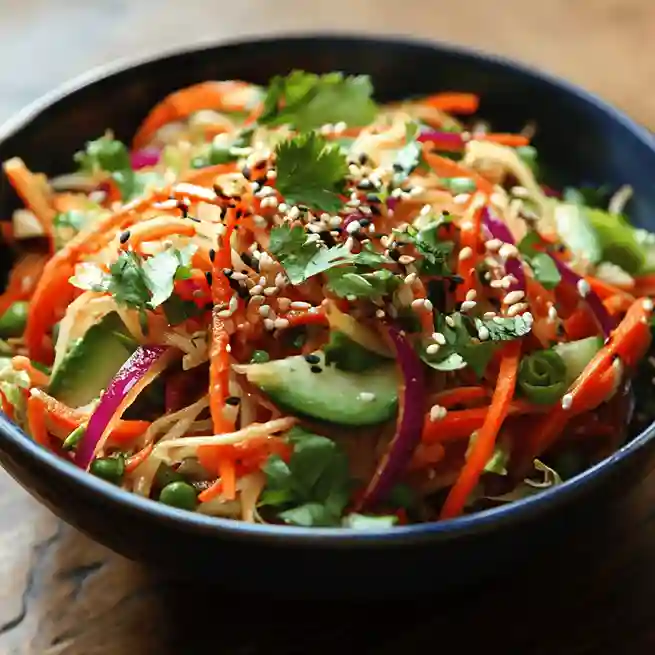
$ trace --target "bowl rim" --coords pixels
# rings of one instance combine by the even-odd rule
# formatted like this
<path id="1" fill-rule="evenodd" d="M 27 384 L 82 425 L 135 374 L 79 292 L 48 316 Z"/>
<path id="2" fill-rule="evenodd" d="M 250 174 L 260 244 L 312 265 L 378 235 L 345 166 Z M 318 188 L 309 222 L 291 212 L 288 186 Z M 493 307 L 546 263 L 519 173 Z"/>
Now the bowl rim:
<path id="1" fill-rule="evenodd" d="M 0 411 L 0 447 L 5 439 L 38 465 L 51 467 L 58 476 L 69 479 L 84 490 L 134 514 L 146 513 L 155 520 L 181 529 L 235 539 L 283 544 L 288 547 L 307 545 L 337 547 L 403 546 L 411 543 L 449 539 L 490 530 L 502 525 L 521 521 L 566 503 L 593 483 L 599 484 L 609 476 L 616 465 L 642 450 L 655 436 L 655 422 L 610 456 L 562 484 L 527 498 L 477 513 L 437 522 L 398 526 L 391 529 L 313 528 L 255 524 L 180 510 L 137 495 L 99 479 L 37 444 Z M 233 47 L 255 47 L 280 43 L 319 41 L 336 46 L 340 43 L 360 43 L 381 47 L 393 45 L 433 51 L 507 68 L 575 98 L 629 132 L 655 154 L 655 137 L 623 112 L 598 96 L 560 77 L 506 57 L 468 47 L 408 35 L 361 33 L 350 31 L 303 31 L 260 36 L 256 34 L 233 40 L 205 41 L 195 44 L 155 50 L 119 59 L 95 67 L 63 83 L 16 112 L 0 125 L 0 144 L 60 101 L 82 89 L 136 67 L 184 55 Z"/>

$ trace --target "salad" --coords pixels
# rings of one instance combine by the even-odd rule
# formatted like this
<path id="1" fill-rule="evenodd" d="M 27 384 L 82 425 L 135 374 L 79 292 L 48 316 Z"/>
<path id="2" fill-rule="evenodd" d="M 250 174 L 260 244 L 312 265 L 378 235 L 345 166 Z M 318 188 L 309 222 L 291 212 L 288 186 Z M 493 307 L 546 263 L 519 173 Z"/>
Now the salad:
<path id="1" fill-rule="evenodd" d="M 251 522 L 367 529 L 447 519 L 518 499 L 556 485 L 617 450 L 626 439 L 640 385 L 634 383 L 648 361 L 655 286 L 655 237 L 630 225 L 624 211 L 631 189 L 548 188 L 529 125 L 520 133 L 496 133 L 477 117 L 479 98 L 471 93 L 444 92 L 385 105 L 375 104 L 369 77 L 295 72 L 272 79 L 266 88 L 239 81 L 205 82 L 171 93 L 146 116 L 129 147 L 108 131 L 76 154 L 72 173 L 47 179 L 17 157 L 4 162 L 4 173 L 24 204 L 1 229 L 16 258 L 0 301 L 0 396 L 4 413 L 41 445 L 90 473 L 134 493 L 185 510 Z M 640 420 L 647 420 L 647 398 L 636 401 Z"/>

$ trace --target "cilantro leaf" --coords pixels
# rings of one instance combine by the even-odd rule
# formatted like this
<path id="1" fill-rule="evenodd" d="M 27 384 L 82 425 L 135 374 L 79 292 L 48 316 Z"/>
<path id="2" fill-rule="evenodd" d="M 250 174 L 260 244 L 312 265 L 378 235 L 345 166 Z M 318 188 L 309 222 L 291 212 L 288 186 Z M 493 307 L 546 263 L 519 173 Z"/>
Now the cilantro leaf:
<path id="1" fill-rule="evenodd" d="M 331 290 L 340 297 L 348 297 L 352 296 L 359 299 L 372 299 L 391 294 L 400 285 L 400 279 L 389 270 L 383 269 L 369 273 L 358 273 L 355 266 L 334 268 L 328 272 L 328 283 Z"/>
<path id="2" fill-rule="evenodd" d="M 540 250 L 536 247 L 542 240 L 536 232 L 530 232 L 518 243 L 518 249 L 524 260 L 528 263 L 532 270 L 537 281 L 546 289 L 553 289 L 561 282 L 561 275 L 550 255 Z"/>
<path id="3" fill-rule="evenodd" d="M 296 525 L 309 526 L 334 526 L 340 524 L 341 516 L 349 500 L 351 485 L 347 457 L 332 440 L 309 432 L 299 427 L 294 427 L 287 436 L 294 449 L 288 464 L 277 455 L 271 455 L 263 468 L 267 482 L 266 487 L 260 499 L 260 506 L 276 507 L 279 516 L 283 521 Z"/>
<path id="4" fill-rule="evenodd" d="M 475 318 L 474 321 L 476 330 L 479 331 L 482 326 L 488 329 L 490 341 L 507 341 L 516 339 L 526 335 L 531 331 L 532 322 L 519 315 L 514 317 L 495 317 L 492 319 L 485 319 Z"/>
<path id="5" fill-rule="evenodd" d="M 376 112 L 376 106 L 372 99 L 372 84 L 367 76 L 345 76 L 338 72 L 320 75 L 294 70 L 287 77 L 276 76 L 271 81 L 265 98 L 263 111 L 258 123 L 272 126 L 290 124 L 300 131 L 307 131 L 331 123 L 343 122 L 352 126 L 365 125 L 372 121 Z"/>
<path id="6" fill-rule="evenodd" d="M 136 309 L 145 309 L 150 299 L 150 292 L 141 266 L 142 260 L 140 256 L 133 252 L 121 252 L 117 261 L 111 266 L 109 282 L 107 290 L 115 299 L 117 303 Z"/>
<path id="7" fill-rule="evenodd" d="M 85 150 L 75 154 L 74 159 L 79 165 L 81 170 L 91 173 L 95 173 L 99 171 L 115 172 L 131 169 L 129 152 L 126 146 L 122 142 L 115 139 L 110 135 L 104 135 L 102 138 L 87 142 Z"/>
<path id="8" fill-rule="evenodd" d="M 343 204 L 338 194 L 343 193 L 345 179 L 348 172 L 347 160 L 338 145 L 331 145 L 322 137 L 312 132 L 282 142 L 276 147 L 277 167 L 277 188 L 289 204 L 302 204 L 329 212 L 337 212 Z"/>
<path id="9" fill-rule="evenodd" d="M 415 139 L 419 132 L 419 127 L 417 123 L 413 122 L 408 122 L 406 126 L 406 144 L 397 153 L 393 164 L 394 172 L 394 184 L 399 184 L 403 181 L 416 169 L 425 170 L 430 170 L 423 156 L 422 145 Z"/>
<path id="10" fill-rule="evenodd" d="M 440 277 L 447 277 L 453 274 L 449 260 L 455 244 L 451 241 L 440 241 L 438 236 L 439 229 L 447 219 L 442 217 L 420 229 L 410 226 L 407 231 L 402 232 L 394 231 L 394 235 L 400 242 L 413 244 L 420 258 L 419 269 L 422 274 Z"/>
<path id="11" fill-rule="evenodd" d="M 150 308 L 155 309 L 170 297 L 173 291 L 173 286 L 176 279 L 187 279 L 191 276 L 190 268 L 191 258 L 196 249 L 196 246 L 189 246 L 181 250 L 171 248 L 155 255 L 144 262 L 142 266 L 145 284 L 152 296 L 148 304 Z"/>
<path id="12" fill-rule="evenodd" d="M 391 262 L 389 258 L 369 248 L 364 248 L 359 254 L 354 254 L 344 245 L 338 245 L 331 248 L 324 248 L 314 241 L 308 241 L 306 231 L 300 226 L 290 227 L 286 225 L 282 225 L 271 230 L 269 250 L 283 266 L 292 284 L 299 284 L 313 276 L 324 272 L 336 266 L 351 264 L 372 267 Z"/>
<path id="13" fill-rule="evenodd" d="M 209 166 L 237 161 L 242 155 L 238 150 L 250 146 L 254 132 L 254 128 L 244 128 L 239 131 L 233 141 L 217 141 L 216 139 L 205 148 L 203 148 L 203 152 L 194 157 L 191 162 L 191 167 L 195 169 Z M 225 135 L 219 135 L 221 138 Z"/>

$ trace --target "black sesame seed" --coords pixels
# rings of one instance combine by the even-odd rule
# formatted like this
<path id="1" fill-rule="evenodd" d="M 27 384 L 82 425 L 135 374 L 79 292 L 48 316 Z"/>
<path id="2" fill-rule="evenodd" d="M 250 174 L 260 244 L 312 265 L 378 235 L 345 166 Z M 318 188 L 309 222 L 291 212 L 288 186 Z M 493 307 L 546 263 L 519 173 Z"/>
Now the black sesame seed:
<path id="1" fill-rule="evenodd" d="M 395 162 L 397 163 L 394 163 L 392 167 L 393 167 L 394 171 L 398 172 L 402 172 L 404 169 L 403 165 L 399 163 Z"/>
<path id="2" fill-rule="evenodd" d="M 178 200 L 177 204 L 177 208 L 181 211 L 183 217 L 186 218 L 188 215 L 189 207 L 186 203 L 181 200 Z"/>
<path id="3" fill-rule="evenodd" d="M 251 175 L 251 171 L 248 167 L 244 167 L 242 171 L 242 175 L 243 175 L 245 179 L 250 180 Z"/>
<path id="4" fill-rule="evenodd" d="M 122 232 L 119 238 L 119 240 L 121 244 L 125 244 L 129 239 L 131 234 L 129 230 L 125 230 L 127 231 Z"/>
<path id="5" fill-rule="evenodd" d="M 235 396 L 230 396 L 225 399 L 225 403 L 228 405 L 234 406 L 239 405 L 240 401 L 240 398 Z"/>
<path id="6" fill-rule="evenodd" d="M 371 221 L 369 219 L 365 218 L 360 218 L 359 221 L 360 225 L 364 228 L 369 226 L 371 223 Z"/>
<path id="7" fill-rule="evenodd" d="M 393 260 L 398 261 L 401 255 L 401 253 L 395 248 L 390 248 L 388 252 L 389 257 Z"/>
<path id="8" fill-rule="evenodd" d="M 212 285 L 213 279 L 213 275 L 211 271 L 206 271 L 205 273 L 205 277 L 208 285 L 211 287 Z"/>
<path id="9" fill-rule="evenodd" d="M 370 205 L 369 208 L 371 210 L 371 214 L 375 216 L 381 216 L 381 211 L 378 207 L 374 205 Z"/>
<path id="10" fill-rule="evenodd" d="M 365 154 L 367 153 L 361 153 L 359 156 L 359 163 L 362 165 L 366 164 L 368 161 L 368 156 Z"/>
<path id="11" fill-rule="evenodd" d="M 313 365 L 310 367 L 310 371 L 313 373 L 321 373 L 322 371 L 323 370 L 319 367 L 321 366 Z"/>
<path id="12" fill-rule="evenodd" d="M 241 209 L 237 209 L 236 214 L 236 218 L 239 219 L 243 216 L 243 210 Z"/>
<path id="13" fill-rule="evenodd" d="M 240 253 L 240 256 L 245 265 L 252 268 L 252 264 L 253 260 L 252 256 L 248 253 L 244 251 L 244 252 Z"/>
<path id="14" fill-rule="evenodd" d="M 242 287 L 240 281 L 232 277 L 231 276 L 228 280 L 229 284 L 232 289 L 238 293 L 239 293 Z"/>
<path id="15" fill-rule="evenodd" d="M 334 238 L 329 230 L 324 230 L 319 233 L 321 240 L 330 248 L 335 246 L 336 242 Z"/>
<path id="16" fill-rule="evenodd" d="M 360 190 L 369 190 L 374 188 L 374 186 L 371 181 L 367 179 L 363 179 L 362 181 L 358 183 L 357 188 Z"/>
<path id="17" fill-rule="evenodd" d="M 214 306 L 212 302 L 208 302 L 209 303 L 206 303 L 204 308 L 206 311 L 210 311 L 213 309 L 213 305 Z"/>
<path id="18" fill-rule="evenodd" d="M 239 297 L 244 300 L 248 300 L 250 297 L 250 293 L 247 287 L 243 286 L 244 285 L 239 285 L 239 288 L 236 290 Z"/>
<path id="19" fill-rule="evenodd" d="M 214 249 L 210 249 L 209 252 L 209 258 L 212 263 L 214 262 L 216 254 L 216 252 Z"/>
<path id="20" fill-rule="evenodd" d="M 233 274 L 233 270 L 229 268 L 225 268 L 223 269 L 223 273 L 226 277 L 230 278 Z"/>
<path id="21" fill-rule="evenodd" d="M 267 184 L 268 180 L 266 176 L 264 174 L 264 176 L 256 178 L 256 179 L 252 181 L 254 182 L 260 185 L 260 186 L 264 186 Z"/>
<path id="22" fill-rule="evenodd" d="M 366 196 L 366 200 L 370 203 L 380 203 L 381 201 L 379 196 L 375 194 L 367 194 Z M 370 208 L 373 209 L 373 207 Z"/>
<path id="23" fill-rule="evenodd" d="M 252 168 L 255 170 L 258 170 L 266 166 L 267 162 L 266 160 L 260 160 L 254 164 Z"/>
<path id="24" fill-rule="evenodd" d="M 201 223 L 201 220 L 196 217 L 189 215 L 187 215 L 187 219 L 188 218 L 192 221 L 197 223 Z"/>
<path id="25" fill-rule="evenodd" d="M 309 354 L 304 356 L 305 361 L 310 364 L 318 364 L 321 360 L 319 356 L 314 354 Z"/>

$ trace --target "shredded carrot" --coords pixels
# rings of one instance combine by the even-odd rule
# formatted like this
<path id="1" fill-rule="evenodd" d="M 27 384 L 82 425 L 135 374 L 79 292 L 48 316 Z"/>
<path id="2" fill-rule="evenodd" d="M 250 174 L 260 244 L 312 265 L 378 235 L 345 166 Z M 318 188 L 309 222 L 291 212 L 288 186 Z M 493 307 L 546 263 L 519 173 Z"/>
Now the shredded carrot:
<path id="1" fill-rule="evenodd" d="M 474 181 L 478 190 L 488 195 L 492 194 L 494 190 L 493 184 L 488 180 L 478 173 L 449 158 L 441 156 L 430 151 L 429 147 L 424 147 L 423 151 L 426 162 L 435 173 L 440 177 L 448 178 L 451 177 L 465 177 Z"/>
<path id="2" fill-rule="evenodd" d="M 513 341 L 506 346 L 501 363 L 496 387 L 494 391 L 490 407 L 483 424 L 478 433 L 465 464 L 457 480 L 448 495 L 440 513 L 440 519 L 446 519 L 456 517 L 463 511 L 466 501 L 478 482 L 486 464 L 493 453 L 497 435 L 508 413 L 511 401 L 515 390 L 518 365 L 520 359 L 521 345 L 519 341 Z"/>
<path id="3" fill-rule="evenodd" d="M 479 98 L 476 94 L 453 92 L 448 92 L 444 93 L 439 93 L 423 98 L 421 103 L 447 113 L 464 114 L 472 114 L 476 112 L 479 106 Z"/>
<path id="4" fill-rule="evenodd" d="M 488 390 L 480 386 L 472 386 L 468 387 L 461 387 L 440 392 L 433 397 L 433 404 L 437 404 L 447 409 L 457 405 L 465 405 L 480 400 L 486 399 L 489 394 Z"/>
<path id="5" fill-rule="evenodd" d="M 227 500 L 234 500 L 236 497 L 236 473 L 235 462 L 230 458 L 226 457 L 219 460 L 219 472 L 222 485 L 223 494 Z"/>
<path id="6" fill-rule="evenodd" d="M 482 218 L 482 207 L 473 212 L 472 220 L 465 220 L 460 223 L 460 254 L 458 258 L 457 267 L 459 276 L 463 279 L 463 283 L 459 285 L 456 290 L 456 300 L 463 303 L 471 290 L 477 291 L 478 283 L 476 267 L 478 256 L 478 247 L 481 236 Z"/>
<path id="7" fill-rule="evenodd" d="M 536 425 L 534 430 L 527 435 L 514 464 L 518 475 L 524 475 L 529 469 L 533 460 L 550 447 L 570 419 L 589 405 L 589 397 L 595 397 L 598 380 L 611 365 L 614 356 L 620 356 L 628 366 L 637 362 L 648 350 L 651 340 L 649 323 L 651 300 L 640 298 L 633 303 L 625 317 L 614 331 L 606 344 L 592 359 L 568 391 L 566 397 L 567 406 L 558 405 Z"/>
<path id="8" fill-rule="evenodd" d="M 328 321 L 326 315 L 322 308 L 311 308 L 315 311 L 292 311 L 284 315 L 284 318 L 289 321 L 289 328 L 312 325 L 323 326 L 328 326 Z"/>
<path id="9" fill-rule="evenodd" d="M 616 295 L 621 295 L 633 302 L 634 297 L 629 290 L 609 283 L 596 277 L 586 275 L 585 279 L 589 284 L 592 290 L 603 300 Z"/>
<path id="10" fill-rule="evenodd" d="M 48 375 L 33 366 L 30 360 L 24 356 L 16 356 L 12 358 L 12 366 L 14 370 L 27 372 L 29 376 L 31 384 L 35 386 L 47 386 L 50 380 Z"/>
<path id="11" fill-rule="evenodd" d="M 30 433 L 35 442 L 46 447 L 50 447 L 50 439 L 46 427 L 42 402 L 38 396 L 34 395 L 30 395 L 27 401 L 27 420 Z"/>
<path id="12" fill-rule="evenodd" d="M 529 145 L 530 141 L 528 138 L 522 135 L 509 133 L 491 133 L 475 138 L 477 139 L 494 143 L 508 147 L 515 147 L 513 148 Z"/>
<path id="13" fill-rule="evenodd" d="M 152 452 L 154 445 L 153 443 L 150 443 L 136 453 L 126 459 L 125 464 L 125 470 L 128 474 L 132 472 L 149 457 Z"/>

